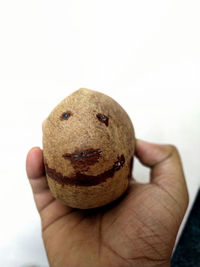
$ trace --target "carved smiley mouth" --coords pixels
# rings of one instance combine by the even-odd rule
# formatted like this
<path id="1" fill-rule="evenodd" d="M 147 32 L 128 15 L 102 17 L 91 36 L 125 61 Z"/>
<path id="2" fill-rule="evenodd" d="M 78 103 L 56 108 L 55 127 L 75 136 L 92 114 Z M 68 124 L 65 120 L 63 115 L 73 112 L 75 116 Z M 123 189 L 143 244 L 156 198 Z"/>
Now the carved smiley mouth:
<path id="1" fill-rule="evenodd" d="M 66 153 L 62 155 L 63 158 L 67 160 L 70 160 L 73 167 L 76 171 L 77 172 L 83 171 L 87 171 L 89 168 L 89 166 L 96 164 L 101 156 L 102 156 L 102 152 L 101 149 L 95 149 L 89 148 L 91 149 L 81 150 L 83 151 L 77 150 L 76 149 L 74 153 Z"/>
<path id="2" fill-rule="evenodd" d="M 116 171 L 118 171 L 123 167 L 125 162 L 125 158 L 123 153 L 113 165 L 110 169 L 107 170 L 102 173 L 95 176 L 93 175 L 89 175 L 83 174 L 79 172 L 76 172 L 75 176 L 71 177 L 65 176 L 61 173 L 56 171 L 56 170 L 49 167 L 47 163 L 45 163 L 46 174 L 52 179 L 61 184 L 64 186 L 65 184 L 69 185 L 84 186 L 92 186 L 97 185 L 104 182 L 109 178 L 113 177 Z M 73 159 L 75 154 L 70 154 L 73 155 L 68 158 Z M 91 154 L 89 152 L 85 157 L 86 157 Z"/>
<path id="3" fill-rule="evenodd" d="M 73 159 L 85 159 L 93 157 L 99 157 L 102 153 L 101 149 L 88 149 L 86 150 L 79 152 L 81 153 L 76 152 L 71 154 L 69 153 L 62 154 L 64 155 L 62 156 L 66 159 L 70 158 Z"/>

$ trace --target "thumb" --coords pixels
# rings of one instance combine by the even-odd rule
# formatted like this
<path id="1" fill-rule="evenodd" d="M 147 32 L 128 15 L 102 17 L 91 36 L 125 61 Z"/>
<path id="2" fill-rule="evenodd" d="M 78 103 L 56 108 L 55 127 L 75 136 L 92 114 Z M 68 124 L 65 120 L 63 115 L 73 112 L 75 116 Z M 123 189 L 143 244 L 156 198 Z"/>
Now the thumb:
<path id="1" fill-rule="evenodd" d="M 173 198 L 178 202 L 181 202 L 186 208 L 188 204 L 188 193 L 185 179 L 182 165 L 180 157 L 178 150 L 174 146 L 170 145 L 161 145 L 149 143 L 141 140 L 136 140 L 136 155 L 141 163 L 146 166 L 151 168 L 151 183 L 157 185 L 168 193 Z"/>

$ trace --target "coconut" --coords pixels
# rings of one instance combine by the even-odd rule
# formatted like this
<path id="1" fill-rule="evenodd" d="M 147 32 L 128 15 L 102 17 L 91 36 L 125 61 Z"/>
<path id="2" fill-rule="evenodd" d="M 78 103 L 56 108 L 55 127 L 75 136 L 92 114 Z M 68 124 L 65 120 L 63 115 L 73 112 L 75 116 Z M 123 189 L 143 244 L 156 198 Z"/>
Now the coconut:
<path id="1" fill-rule="evenodd" d="M 133 125 L 129 117 L 122 107 L 117 102 L 107 95 L 89 89 L 81 88 L 66 98 L 58 105 L 52 111 L 45 122 L 43 132 L 43 148 L 44 162 L 48 184 L 52 193 L 55 198 L 60 200 L 65 204 L 73 208 L 86 209 L 98 207 L 105 205 L 119 198 L 128 188 L 132 175 L 133 158 L 135 149 L 135 137 Z"/>

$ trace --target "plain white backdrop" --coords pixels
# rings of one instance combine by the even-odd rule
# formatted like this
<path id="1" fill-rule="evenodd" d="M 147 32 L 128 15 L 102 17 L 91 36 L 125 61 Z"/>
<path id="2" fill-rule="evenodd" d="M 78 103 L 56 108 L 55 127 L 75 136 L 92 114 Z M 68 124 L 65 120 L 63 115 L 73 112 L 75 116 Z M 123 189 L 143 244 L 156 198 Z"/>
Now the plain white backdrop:
<path id="1" fill-rule="evenodd" d="M 52 109 L 64 98 L 78 88 L 83 87 L 100 91 L 109 95 L 119 102 L 128 113 L 132 120 L 138 138 L 159 143 L 171 143 L 177 146 L 182 157 L 190 198 L 189 211 L 200 183 L 200 169 L 199 165 L 200 153 L 200 48 L 200 36 L 199 32 L 200 22 L 200 2 L 193 0 L 188 1 L 182 0 L 143 0 L 139 1 L 127 0 L 75 0 L 71 1 L 57 0 L 33 0 L 0 0 L 0 7 L 0 163 L 0 177 L 1 181 L 0 194 L 0 209 L 1 213 L 0 228 L 0 266 L 12 267 L 43 266 L 48 266 L 41 237 L 40 220 L 35 207 L 25 171 L 25 160 L 28 150 L 33 146 L 42 146 L 42 135 L 41 126 L 42 122 Z M 137 180 L 148 182 L 148 171 L 135 160 L 134 175 Z"/>

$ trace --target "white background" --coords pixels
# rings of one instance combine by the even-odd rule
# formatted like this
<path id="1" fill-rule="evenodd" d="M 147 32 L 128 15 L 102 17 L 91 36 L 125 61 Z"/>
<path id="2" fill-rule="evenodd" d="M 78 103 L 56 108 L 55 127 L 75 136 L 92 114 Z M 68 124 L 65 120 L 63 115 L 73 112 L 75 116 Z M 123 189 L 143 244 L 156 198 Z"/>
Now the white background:
<path id="1" fill-rule="evenodd" d="M 25 159 L 27 151 L 33 146 L 42 146 L 41 124 L 44 119 L 55 106 L 70 93 L 81 87 L 85 87 L 103 92 L 109 95 L 119 102 L 129 114 L 133 122 L 137 137 L 153 142 L 164 143 L 173 143 L 179 148 L 182 158 L 190 196 L 190 208 L 200 183 L 200 169 L 199 165 L 200 153 L 200 110 L 199 106 L 200 94 L 200 1 L 173 0 L 169 1 L 151 0 L 130 1 L 126 0 L 81 0 L 66 1 L 38 0 L 31 1 L 27 0 L 0 0 L 0 7 L 0 163 L 0 177 L 1 181 L 0 194 L 0 209 L 1 213 L 0 228 L 0 266 L 11 267 L 25 267 L 33 265 L 48 266 L 42 242 L 40 228 L 40 221 L 32 197 L 32 193 L 27 180 L 25 170 Z M 134 171 L 135 178 L 142 181 L 147 181 L 148 171 L 140 166 L 136 160 Z"/>

